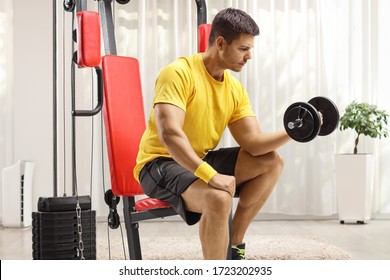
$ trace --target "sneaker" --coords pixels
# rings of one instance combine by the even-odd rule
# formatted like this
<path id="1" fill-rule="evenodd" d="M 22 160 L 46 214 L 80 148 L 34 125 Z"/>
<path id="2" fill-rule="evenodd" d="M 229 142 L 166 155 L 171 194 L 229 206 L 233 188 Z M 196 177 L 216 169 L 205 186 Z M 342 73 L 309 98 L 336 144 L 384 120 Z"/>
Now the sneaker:
<path id="1" fill-rule="evenodd" d="M 232 245 L 231 249 L 232 249 L 231 255 L 231 260 L 245 260 L 245 243 L 241 244 L 235 245 Z"/>

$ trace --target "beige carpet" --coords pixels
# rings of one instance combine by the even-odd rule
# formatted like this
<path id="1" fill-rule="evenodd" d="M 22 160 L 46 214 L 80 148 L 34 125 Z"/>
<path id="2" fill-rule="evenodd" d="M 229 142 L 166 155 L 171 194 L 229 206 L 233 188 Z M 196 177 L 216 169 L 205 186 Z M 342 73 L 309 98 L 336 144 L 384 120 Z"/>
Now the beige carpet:
<path id="1" fill-rule="evenodd" d="M 319 238 L 312 236 L 271 235 L 262 235 L 258 236 L 247 236 L 246 241 L 247 246 L 246 253 L 247 259 L 252 260 L 343 260 L 350 259 L 350 256 L 337 247 Z M 177 260 L 175 259 L 189 260 L 202 259 L 201 248 L 198 237 L 185 237 L 181 238 L 173 237 L 162 237 L 158 238 L 143 238 L 141 242 L 143 259 L 148 260 Z M 108 249 L 108 240 L 97 240 L 97 259 L 103 260 L 114 259 L 112 260 L 125 259 L 124 256 L 122 242 L 120 238 L 115 237 L 110 240 L 110 246 L 111 258 L 109 258 Z M 127 251 L 127 242 L 126 245 L 126 257 L 129 258 Z"/>

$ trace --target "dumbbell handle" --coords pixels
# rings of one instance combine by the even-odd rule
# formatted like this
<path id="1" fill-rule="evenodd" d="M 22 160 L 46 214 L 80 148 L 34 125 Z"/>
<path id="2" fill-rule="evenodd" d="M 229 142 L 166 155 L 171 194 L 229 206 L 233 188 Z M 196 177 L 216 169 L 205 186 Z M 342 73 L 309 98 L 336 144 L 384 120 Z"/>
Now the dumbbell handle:
<path id="1" fill-rule="evenodd" d="M 288 123 L 288 127 L 289 129 L 293 129 L 299 127 L 301 127 L 303 123 L 303 120 L 306 114 L 307 114 L 307 110 L 306 109 L 302 117 L 295 120 L 296 121 L 290 122 Z M 320 118 L 321 126 L 323 123 L 323 113 L 320 111 L 318 111 L 318 114 Z"/>
<path id="2" fill-rule="evenodd" d="M 293 129 L 299 127 L 301 127 L 303 123 L 303 120 L 308 112 L 308 110 L 307 109 L 300 106 L 299 105 L 298 117 L 295 121 L 291 122 L 288 123 L 288 127 L 289 129 Z M 301 115 L 301 110 L 303 109 L 304 111 L 302 115 L 303 116 L 299 116 Z"/>
<path id="3" fill-rule="evenodd" d="M 296 119 L 295 121 L 291 122 L 288 123 L 288 128 L 291 129 L 298 128 L 296 127 L 301 127 L 303 122 L 303 120 L 301 119 Z"/>

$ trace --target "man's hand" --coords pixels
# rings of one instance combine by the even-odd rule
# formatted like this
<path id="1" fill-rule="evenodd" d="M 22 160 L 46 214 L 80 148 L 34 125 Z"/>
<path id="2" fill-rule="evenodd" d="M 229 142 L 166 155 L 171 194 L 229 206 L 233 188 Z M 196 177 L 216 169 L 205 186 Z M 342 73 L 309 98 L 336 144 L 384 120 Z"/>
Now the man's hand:
<path id="1" fill-rule="evenodd" d="M 218 189 L 228 192 L 232 197 L 234 196 L 236 188 L 236 181 L 234 176 L 231 176 L 217 173 L 209 182 L 208 184 L 212 187 Z"/>

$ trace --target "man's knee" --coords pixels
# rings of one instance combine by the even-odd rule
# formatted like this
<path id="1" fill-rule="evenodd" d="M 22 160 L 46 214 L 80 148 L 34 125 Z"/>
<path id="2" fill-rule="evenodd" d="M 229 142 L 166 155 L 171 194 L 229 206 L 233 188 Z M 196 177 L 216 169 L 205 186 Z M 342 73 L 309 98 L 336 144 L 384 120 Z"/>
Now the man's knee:
<path id="1" fill-rule="evenodd" d="M 271 163 L 273 166 L 273 168 L 272 169 L 280 173 L 283 171 L 284 165 L 284 161 L 283 159 L 278 152 L 274 151 L 270 153 L 271 159 Z"/>
<path id="2" fill-rule="evenodd" d="M 216 189 L 211 189 L 209 193 L 206 197 L 205 201 L 207 210 L 211 213 L 217 213 L 223 215 L 227 215 L 230 213 L 232 205 L 232 198 L 230 194 L 228 192 Z"/>
<path id="3" fill-rule="evenodd" d="M 278 152 L 274 151 L 267 154 L 258 156 L 254 156 L 250 154 L 243 150 L 241 150 L 236 164 L 235 173 L 236 180 L 238 184 L 241 184 L 256 178 L 263 175 L 270 175 L 278 177 L 282 174 L 283 169 L 284 165 L 284 161 Z"/>
<path id="4" fill-rule="evenodd" d="M 260 174 L 258 175 L 262 175 L 265 173 L 270 173 L 281 174 L 283 170 L 284 166 L 284 161 L 283 159 L 278 152 L 274 151 L 271 152 L 263 156 L 257 156 L 256 159 L 257 163 L 253 166 L 257 166 Z"/>

